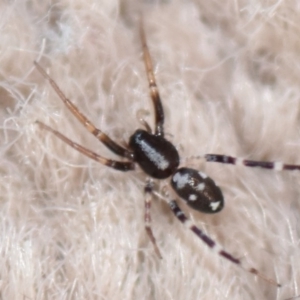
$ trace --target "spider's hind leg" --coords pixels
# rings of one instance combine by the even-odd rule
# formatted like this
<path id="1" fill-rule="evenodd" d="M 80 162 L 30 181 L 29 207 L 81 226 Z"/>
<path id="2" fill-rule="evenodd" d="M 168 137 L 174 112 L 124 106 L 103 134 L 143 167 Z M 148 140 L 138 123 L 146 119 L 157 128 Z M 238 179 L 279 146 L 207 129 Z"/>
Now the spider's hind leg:
<path id="1" fill-rule="evenodd" d="M 296 170 L 300 170 L 300 165 L 289 164 L 285 164 L 281 162 L 277 161 L 278 162 L 266 161 L 259 161 L 249 160 L 241 158 L 224 155 L 216 154 L 206 154 L 204 157 L 206 161 L 210 162 L 214 162 L 227 164 L 240 165 L 248 167 L 258 167 L 266 169 L 272 169 L 277 171 L 290 170 L 288 171 Z"/>
<path id="2" fill-rule="evenodd" d="M 156 242 L 156 240 L 153 234 L 151 226 L 151 213 L 150 215 L 151 209 L 151 203 L 153 195 L 153 183 L 152 181 L 148 179 L 146 185 L 144 189 L 145 195 L 145 213 L 144 217 L 145 225 L 145 229 L 149 238 L 152 243 L 153 244 L 156 255 L 160 258 L 162 258 L 162 256 Z"/>
<path id="3" fill-rule="evenodd" d="M 185 214 L 178 205 L 176 200 L 171 199 L 167 194 L 167 201 L 170 208 L 178 220 L 194 233 L 198 238 L 202 240 L 211 250 L 232 263 L 238 266 L 244 270 L 259 277 L 265 281 L 269 283 L 278 287 L 282 286 L 274 280 L 265 276 L 261 273 L 255 268 L 250 267 L 246 266 L 241 260 L 225 250 L 215 241 L 203 232 L 199 227 L 192 223 L 192 222 Z"/>

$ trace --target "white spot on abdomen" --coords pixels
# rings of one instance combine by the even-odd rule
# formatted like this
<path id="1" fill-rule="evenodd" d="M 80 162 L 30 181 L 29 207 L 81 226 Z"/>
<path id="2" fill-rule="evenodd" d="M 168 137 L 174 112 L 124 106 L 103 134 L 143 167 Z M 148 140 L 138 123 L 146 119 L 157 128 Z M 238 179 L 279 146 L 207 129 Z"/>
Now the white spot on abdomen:
<path id="1" fill-rule="evenodd" d="M 182 175 L 178 172 L 173 176 L 173 177 L 172 181 L 176 183 L 176 185 L 177 189 L 181 189 L 189 183 L 189 176 L 188 174 Z"/>
<path id="2" fill-rule="evenodd" d="M 203 191 L 205 188 L 205 183 L 200 183 L 194 188 L 198 191 Z"/>
<path id="3" fill-rule="evenodd" d="M 211 201 L 210 206 L 213 211 L 217 210 L 220 205 L 221 201 L 217 201 L 219 202 L 212 202 Z"/>
<path id="4" fill-rule="evenodd" d="M 195 201 L 197 199 L 197 195 L 193 194 L 192 194 L 190 195 L 189 196 L 189 201 Z"/>

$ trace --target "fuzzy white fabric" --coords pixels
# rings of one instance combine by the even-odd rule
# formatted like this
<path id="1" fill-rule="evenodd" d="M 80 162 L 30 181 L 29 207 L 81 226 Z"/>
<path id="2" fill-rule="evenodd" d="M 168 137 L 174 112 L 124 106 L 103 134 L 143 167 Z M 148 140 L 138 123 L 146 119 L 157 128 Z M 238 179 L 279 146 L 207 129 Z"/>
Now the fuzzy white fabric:
<path id="1" fill-rule="evenodd" d="M 2 299 L 221 299 L 286 299 L 300 294 L 300 204 L 300 172 L 279 172 L 211 163 L 195 160 L 187 164 L 207 173 L 222 187 L 226 201 L 224 210 L 216 215 L 207 215 L 192 211 L 180 201 L 181 206 L 199 227 L 243 262 L 282 284 L 280 289 L 248 273 L 212 252 L 177 220 L 163 201 L 155 197 L 152 204 L 153 231 L 164 259 L 157 259 L 144 229 L 144 174 L 139 171 L 124 173 L 109 169 L 85 157 L 34 123 L 39 120 L 62 132 L 69 138 L 106 157 L 118 159 L 83 128 L 62 103 L 51 87 L 32 65 L 37 58 L 68 96 L 93 123 L 123 145 L 140 125 L 136 114 L 141 109 L 149 111 L 148 121 L 153 127 L 153 109 L 149 94 L 138 31 L 139 8 L 143 11 L 147 38 L 166 115 L 165 129 L 168 137 L 178 148 L 182 158 L 209 153 L 217 153 L 254 159 L 300 163 L 299 109 L 300 105 L 299 23 L 300 7 L 297 1 L 205 1 L 150 1 L 118 0 L 1 1 L 0 8 L 0 121 L 0 196 L 1 244 L 0 290 Z"/>

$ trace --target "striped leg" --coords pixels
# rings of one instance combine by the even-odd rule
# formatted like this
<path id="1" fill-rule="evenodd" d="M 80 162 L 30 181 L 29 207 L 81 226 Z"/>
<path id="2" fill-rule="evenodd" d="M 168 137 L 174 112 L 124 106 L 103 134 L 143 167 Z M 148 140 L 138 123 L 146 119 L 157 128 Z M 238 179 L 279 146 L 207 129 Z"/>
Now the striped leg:
<path id="1" fill-rule="evenodd" d="M 168 203 L 172 211 L 179 221 L 180 221 L 195 234 L 213 251 L 217 253 L 224 258 L 235 264 L 246 271 L 255 275 L 266 281 L 271 284 L 275 285 L 278 287 L 282 286 L 272 279 L 266 277 L 257 270 L 258 269 L 245 267 L 240 259 L 237 258 L 232 255 L 224 250 L 224 249 L 208 236 L 200 229 L 189 220 L 184 213 L 180 208 L 175 200 L 168 199 Z"/>
<path id="2" fill-rule="evenodd" d="M 79 110 L 65 95 L 61 90 L 56 83 L 46 72 L 41 66 L 38 62 L 34 61 L 34 63 L 37 69 L 41 74 L 50 84 L 59 97 L 66 106 L 70 111 L 80 122 L 83 126 L 108 148 L 116 154 L 125 157 L 129 159 L 133 159 L 133 154 L 128 150 L 119 145 L 112 140 L 104 133 L 99 129 L 96 128 Z"/>
<path id="3" fill-rule="evenodd" d="M 211 162 L 223 163 L 226 164 L 241 165 L 249 167 L 258 167 L 268 169 L 273 169 L 277 171 L 288 170 L 300 170 L 300 165 L 286 164 L 279 162 L 257 161 L 234 157 L 230 156 L 215 154 L 206 154 L 204 157 L 206 161 Z"/>
<path id="4" fill-rule="evenodd" d="M 151 202 L 153 194 L 153 182 L 149 180 L 148 179 L 146 185 L 144 189 L 145 195 L 145 213 L 144 217 L 145 225 L 145 229 L 154 247 L 155 253 L 156 253 L 158 257 L 162 259 L 162 256 L 156 242 L 156 240 L 153 234 L 151 227 Z"/>
<path id="5" fill-rule="evenodd" d="M 143 54 L 145 66 L 147 73 L 148 80 L 150 91 L 150 93 L 154 107 L 155 115 L 155 135 L 162 136 L 163 138 L 164 134 L 164 127 L 163 129 L 164 121 L 164 113 L 159 93 L 154 74 L 153 69 L 152 61 L 147 44 L 144 30 L 142 17 L 141 16 L 140 23 L 140 34 L 143 50 Z"/>
<path id="6" fill-rule="evenodd" d="M 134 170 L 135 166 L 133 162 L 123 162 L 107 159 L 82 146 L 72 141 L 59 132 L 46 125 L 39 121 L 35 121 L 41 128 L 46 130 L 52 133 L 60 139 L 79 152 L 92 159 L 102 164 L 117 170 L 121 171 L 125 171 Z"/>

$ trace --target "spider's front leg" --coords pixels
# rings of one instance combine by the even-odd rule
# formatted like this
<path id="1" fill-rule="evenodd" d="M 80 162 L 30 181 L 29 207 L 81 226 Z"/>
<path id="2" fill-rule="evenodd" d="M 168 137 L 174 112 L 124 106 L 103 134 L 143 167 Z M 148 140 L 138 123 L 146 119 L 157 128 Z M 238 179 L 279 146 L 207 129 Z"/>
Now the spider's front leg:
<path id="1" fill-rule="evenodd" d="M 156 82 L 155 76 L 153 71 L 153 67 L 152 60 L 148 47 L 145 35 L 142 16 L 140 22 L 140 36 L 142 44 L 143 50 L 143 54 L 144 62 L 147 74 L 148 81 L 150 90 L 150 95 L 153 103 L 155 114 L 155 135 L 163 137 L 164 135 L 164 113 L 162 104 L 158 89 Z"/>
<path id="2" fill-rule="evenodd" d="M 133 161 L 133 154 L 127 149 L 121 146 L 114 141 L 107 135 L 98 128 L 96 128 L 94 124 L 80 111 L 74 103 L 69 100 L 59 87 L 55 81 L 51 78 L 37 61 L 35 61 L 34 64 L 39 72 L 50 84 L 60 99 L 65 105 L 69 110 L 87 130 L 92 134 L 109 149 L 113 152 L 118 155 L 126 158 Z"/>
<path id="3" fill-rule="evenodd" d="M 135 166 L 135 163 L 131 161 L 117 161 L 109 159 L 106 158 L 90 150 L 85 147 L 78 144 L 68 138 L 58 131 L 53 129 L 45 124 L 39 121 L 35 122 L 43 129 L 53 134 L 58 138 L 79 152 L 92 159 L 108 167 L 121 171 L 127 171 L 134 170 Z"/>

